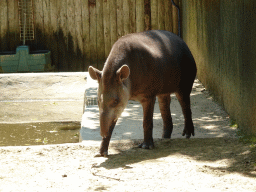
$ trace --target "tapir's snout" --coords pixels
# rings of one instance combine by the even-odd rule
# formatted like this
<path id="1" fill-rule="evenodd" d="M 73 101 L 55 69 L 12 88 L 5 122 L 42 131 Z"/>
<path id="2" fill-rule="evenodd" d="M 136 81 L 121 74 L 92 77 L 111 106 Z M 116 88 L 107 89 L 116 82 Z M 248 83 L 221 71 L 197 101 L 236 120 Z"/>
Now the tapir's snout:
<path id="1" fill-rule="evenodd" d="M 105 138 L 109 136 L 111 136 L 111 134 L 115 125 L 116 121 L 112 114 L 108 112 L 104 112 L 104 111 L 100 113 L 100 133 L 103 138 Z"/>

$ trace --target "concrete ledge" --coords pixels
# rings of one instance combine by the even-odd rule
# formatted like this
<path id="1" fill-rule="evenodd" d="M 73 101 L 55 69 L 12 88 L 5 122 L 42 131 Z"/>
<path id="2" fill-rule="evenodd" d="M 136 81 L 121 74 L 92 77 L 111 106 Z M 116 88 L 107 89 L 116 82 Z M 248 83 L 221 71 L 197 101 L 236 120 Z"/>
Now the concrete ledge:
<path id="1" fill-rule="evenodd" d="M 86 86 L 86 81 L 85 79 L 88 73 L 84 72 L 79 72 L 77 73 L 26 73 L 4 74 L 0 74 L 0 87 L 1 91 L 0 98 L 0 123 L 13 123 L 36 122 L 65 121 L 81 121 L 81 117 L 83 113 L 83 106 L 84 94 Z"/>

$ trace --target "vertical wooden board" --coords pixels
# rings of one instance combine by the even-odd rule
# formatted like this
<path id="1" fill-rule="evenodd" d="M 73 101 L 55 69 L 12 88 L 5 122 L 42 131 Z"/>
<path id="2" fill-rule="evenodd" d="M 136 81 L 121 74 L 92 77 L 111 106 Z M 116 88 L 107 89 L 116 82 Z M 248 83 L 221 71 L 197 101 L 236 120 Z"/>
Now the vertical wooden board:
<path id="1" fill-rule="evenodd" d="M 180 28 L 181 32 L 180 33 L 182 39 L 182 32 L 183 28 L 182 30 L 183 15 L 183 9 L 182 8 L 183 0 L 179 0 L 180 16 Z"/>
<path id="2" fill-rule="evenodd" d="M 184 40 L 187 44 L 189 44 L 189 40 L 190 40 L 189 36 L 190 32 L 189 23 L 190 9 L 189 9 L 187 1 L 183 1 L 182 5 L 181 9 L 182 7 L 182 21 L 183 19 L 182 26 L 182 36 Z"/>
<path id="3" fill-rule="evenodd" d="M 14 23 L 15 29 L 14 27 L 15 39 L 15 43 L 14 41 L 15 49 L 20 43 L 20 36 L 19 21 L 19 16 L 18 12 L 19 14 L 18 5 L 18 1 L 16 0 L 14 0 L 14 15 L 15 13 L 14 18 Z"/>
<path id="4" fill-rule="evenodd" d="M 103 0 L 98 0 L 96 4 L 97 14 L 97 67 L 98 69 L 102 69 L 104 64 L 105 58 L 105 50 L 104 35 L 103 18 Z"/>
<path id="5" fill-rule="evenodd" d="M 105 51 L 105 58 L 107 58 L 109 54 L 111 47 L 111 43 L 110 26 L 110 15 L 109 11 L 110 7 L 108 6 L 110 6 L 109 1 L 104 1 L 103 4 L 103 15 L 104 31 L 104 35 Z"/>
<path id="6" fill-rule="evenodd" d="M 158 29 L 158 0 L 151 0 L 151 24 L 152 30 L 154 30 Z"/>
<path id="7" fill-rule="evenodd" d="M 82 62 L 83 55 L 82 57 L 83 49 L 82 32 L 82 14 L 81 1 L 83 0 L 76 0 L 75 2 L 74 0 L 75 6 L 75 25 L 76 33 L 75 31 L 77 44 L 76 53 L 76 57 L 77 63 L 75 71 L 82 71 Z"/>
<path id="8" fill-rule="evenodd" d="M 256 14 L 255 13 L 255 5 L 256 5 L 255 1 L 249 0 L 245 0 L 242 2 L 240 2 L 240 9 L 242 9 L 242 16 L 240 16 L 238 24 L 241 25 L 242 32 L 237 39 L 238 42 L 240 38 L 240 51 L 241 57 L 241 63 L 239 63 L 240 72 L 241 76 L 240 88 L 241 92 L 241 115 L 239 118 L 240 128 L 244 129 L 247 134 L 254 134 L 256 137 L 256 133 L 255 124 L 256 124 L 255 115 L 256 110 L 255 103 L 256 103 L 255 98 L 256 89 L 255 86 L 256 77 L 255 75 L 256 71 L 255 62 L 255 52 L 256 48 L 255 43 L 256 42 L 255 33 L 256 24 L 255 19 Z"/>
<path id="9" fill-rule="evenodd" d="M 15 23 L 16 25 L 15 19 L 15 15 L 19 13 L 14 13 L 14 4 L 15 4 L 14 0 L 10 0 L 8 1 L 7 2 L 8 10 L 7 8 L 8 16 L 8 48 L 10 51 L 14 51 L 16 47 L 15 42 L 15 34 L 16 30 L 15 27 L 16 29 Z"/>
<path id="10" fill-rule="evenodd" d="M 189 11 L 188 22 L 189 32 L 188 37 L 191 51 L 192 51 L 194 57 L 198 58 L 197 40 L 197 33 L 196 31 L 197 27 L 196 10 L 196 5 L 195 0 L 192 0 L 187 2 L 187 8 Z M 197 73 L 199 77 L 201 72 L 200 68 L 199 68 L 197 72 Z M 200 65 L 200 62 L 197 58 L 197 64 Z M 174 26 L 174 22 L 173 25 L 173 32 L 175 32 Z M 176 9 L 175 6 L 174 8 Z"/>
<path id="11" fill-rule="evenodd" d="M 90 26 L 89 24 L 90 31 L 90 64 L 95 67 L 97 67 L 97 26 L 96 6 L 94 3 L 89 3 L 90 19 Z"/>
<path id="12" fill-rule="evenodd" d="M 119 38 L 123 36 L 124 34 L 124 30 L 123 15 L 123 1 L 121 0 L 116 0 L 117 6 L 117 37 Z"/>
<path id="13" fill-rule="evenodd" d="M 234 44 L 234 37 L 237 35 L 234 33 L 236 24 L 233 22 L 235 21 L 234 17 L 236 13 L 235 12 L 233 5 L 226 1 L 225 2 L 221 2 L 221 16 L 225 16 L 224 17 L 220 19 L 223 24 L 223 28 L 221 27 L 221 31 L 224 41 L 222 41 L 222 47 L 220 55 L 221 61 L 220 59 L 221 64 L 220 65 L 222 74 L 220 78 L 221 78 L 220 87 L 222 87 L 222 96 L 224 104 L 225 109 L 228 111 L 231 116 L 233 116 L 235 111 L 231 110 L 230 111 L 230 106 L 232 106 L 235 95 L 232 89 L 235 86 L 233 80 L 234 76 L 231 72 L 236 60 L 233 54 Z M 235 78 L 240 78 L 236 76 Z"/>
<path id="14" fill-rule="evenodd" d="M 253 88 L 249 94 L 252 108 L 251 110 L 250 119 L 251 122 L 250 127 L 249 133 L 254 134 L 252 135 L 256 136 L 256 102 L 255 98 L 256 92 L 256 65 L 255 67 L 256 59 L 255 51 L 256 49 L 256 39 L 255 35 L 256 23 L 255 19 L 256 17 L 255 9 L 256 5 L 256 2 L 253 0 L 248 1 L 244 0 L 244 4 L 245 8 L 244 10 L 250 10 L 247 12 L 246 13 L 251 16 L 249 16 L 250 20 L 250 31 L 249 35 L 250 41 L 250 60 L 251 60 L 250 64 L 250 68 L 252 72 L 251 74 L 253 74 L 251 80 L 253 83 L 252 85 L 247 85 L 248 88 L 253 87 Z M 245 19 L 246 17 L 248 15 L 245 15 Z M 242 34 L 240 37 L 241 37 L 242 40 Z"/>
<path id="15" fill-rule="evenodd" d="M 58 31 L 59 27 L 59 18 L 60 20 L 59 16 L 60 12 L 59 13 L 60 9 L 59 11 L 60 1 L 58 0 L 50 0 L 50 13 L 51 27 L 51 31 L 52 33 L 56 33 Z"/>
<path id="16" fill-rule="evenodd" d="M 111 42 L 111 48 L 112 46 L 116 41 L 117 39 L 117 11 L 116 0 L 110 0 L 110 26 Z"/>
<path id="17" fill-rule="evenodd" d="M 141 32 L 145 30 L 144 15 L 144 1 L 140 0 L 136 0 L 136 32 Z"/>
<path id="18" fill-rule="evenodd" d="M 51 65 L 56 67 L 54 68 L 59 70 L 58 52 L 58 39 L 59 21 L 58 23 L 59 18 L 59 14 L 58 9 L 59 11 L 58 5 L 59 7 L 59 1 L 54 0 L 50 0 L 50 9 L 51 9 L 50 13 L 51 21 L 51 25 L 50 38 L 49 38 L 51 42 L 50 45 L 51 57 L 52 61 Z"/>
<path id="19" fill-rule="evenodd" d="M 165 22 L 165 30 L 173 32 L 172 31 L 172 21 L 173 23 L 172 18 L 172 5 L 171 0 L 167 1 L 164 1 L 165 13 L 165 20 L 164 18 Z"/>
<path id="20" fill-rule="evenodd" d="M 75 26 L 75 13 L 74 0 L 67 0 L 67 21 L 68 39 L 68 57 L 67 55 L 68 63 L 68 71 L 75 71 L 77 62 L 76 61 L 76 52 L 77 44 Z"/>
<path id="21" fill-rule="evenodd" d="M 151 30 L 151 4 L 150 0 L 144 0 L 144 10 L 145 8 L 144 13 L 145 19 L 144 17 L 145 23 L 145 30 Z"/>
<path id="22" fill-rule="evenodd" d="M 130 30 L 129 32 L 131 33 L 135 33 L 136 31 L 136 0 L 129 0 L 129 14 L 130 28 L 129 26 Z"/>
<path id="23" fill-rule="evenodd" d="M 83 46 L 83 60 L 84 64 L 83 65 L 83 69 L 87 71 L 90 64 L 90 26 L 89 28 L 90 24 L 89 9 L 88 0 L 83 0 L 81 5 L 82 9 L 82 28 Z"/>
<path id="24" fill-rule="evenodd" d="M 1 30 L 1 26 L 2 20 L 1 11 L 0 14 L 0 53 L 2 50 L 1 45 L 2 39 L 2 35 L 3 35 Z M 0 3 L 0 10 L 4 9 L 3 8 L 2 5 L 3 4 L 1 0 Z"/>
<path id="25" fill-rule="evenodd" d="M 123 0 L 123 14 L 124 22 L 123 20 L 124 24 L 124 35 L 129 34 L 130 32 L 130 25 L 129 10 L 129 0 Z"/>
<path id="26" fill-rule="evenodd" d="M 50 34 L 51 28 L 51 19 L 50 12 L 51 14 L 50 5 L 50 0 L 43 0 L 43 8 L 42 6 L 44 25 L 44 37 L 45 47 L 48 51 L 49 50 L 51 42 L 50 36 L 52 35 Z"/>
<path id="27" fill-rule="evenodd" d="M 0 20 L 1 24 L 0 33 L 0 51 L 7 51 L 8 49 L 7 40 L 8 24 L 7 9 L 8 11 L 7 6 L 7 0 L 1 0 L 0 3 Z"/>
<path id="28" fill-rule="evenodd" d="M 220 86 L 221 82 L 221 76 L 219 75 L 220 55 L 220 47 L 219 43 L 223 41 L 221 36 L 219 32 L 220 26 L 220 14 L 215 14 L 220 12 L 220 4 L 219 0 L 214 0 L 216 1 L 211 1 L 203 2 L 206 10 L 206 13 L 204 22 L 206 26 L 205 33 L 205 38 L 207 39 L 208 43 L 207 47 L 208 47 L 209 52 L 208 63 L 210 66 L 209 72 L 210 70 L 211 76 L 207 78 L 209 79 L 207 82 L 211 84 L 208 86 L 216 96 L 216 100 L 221 101 L 222 99 L 221 95 L 222 91 Z M 213 22 L 209 22 L 211 17 L 211 21 L 215 21 Z"/>
<path id="29" fill-rule="evenodd" d="M 35 42 L 34 40 L 35 45 L 34 49 L 41 50 L 45 49 L 44 32 L 44 16 L 42 6 L 43 8 L 43 1 L 41 0 L 34 0 L 34 7 L 35 25 Z"/>
<path id="30" fill-rule="evenodd" d="M 178 11 L 176 7 L 174 6 L 172 6 L 172 11 L 173 15 L 172 13 L 173 21 L 173 32 L 176 34 L 178 34 Z M 179 0 L 173 0 L 175 4 L 179 6 Z M 192 1 L 195 3 L 196 3 L 194 0 Z"/>
<path id="31" fill-rule="evenodd" d="M 58 48 L 59 54 L 59 70 L 62 71 L 68 71 L 68 63 L 67 59 L 68 51 L 67 53 L 68 44 L 68 40 L 67 21 L 67 0 L 61 0 L 63 1 L 59 2 L 59 11 L 58 9 L 59 15 L 59 25 L 58 42 L 59 50 Z"/>
<path id="32" fill-rule="evenodd" d="M 230 17 L 231 15 L 229 10 L 227 6 L 228 2 L 222 0 L 221 3 L 221 32 L 224 40 L 222 43 L 222 47 L 221 51 L 222 51 L 221 65 L 222 81 L 222 85 L 220 85 L 224 88 L 223 96 L 223 100 L 225 107 L 226 111 L 227 109 L 227 105 L 226 100 L 227 102 L 227 96 L 229 96 L 228 90 L 229 88 L 228 82 L 229 78 L 227 74 L 228 67 L 227 67 L 229 64 L 229 42 L 230 38 L 229 33 L 231 19 Z"/>
<path id="33" fill-rule="evenodd" d="M 160 30 L 164 30 L 165 28 L 165 13 L 164 0 L 158 0 L 158 29 Z"/>

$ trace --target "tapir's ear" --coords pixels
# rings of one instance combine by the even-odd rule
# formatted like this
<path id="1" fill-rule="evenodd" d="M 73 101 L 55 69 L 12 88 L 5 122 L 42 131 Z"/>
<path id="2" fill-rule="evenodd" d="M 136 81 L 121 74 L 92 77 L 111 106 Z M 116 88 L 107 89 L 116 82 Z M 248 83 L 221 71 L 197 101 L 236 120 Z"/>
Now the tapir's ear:
<path id="1" fill-rule="evenodd" d="M 130 70 L 128 66 L 126 65 L 121 66 L 116 72 L 117 76 L 121 82 L 128 78 L 130 74 Z"/>
<path id="2" fill-rule="evenodd" d="M 101 79 L 102 73 L 102 72 L 95 68 L 91 66 L 89 66 L 88 70 L 91 78 L 95 80 L 99 80 L 98 81 Z"/>

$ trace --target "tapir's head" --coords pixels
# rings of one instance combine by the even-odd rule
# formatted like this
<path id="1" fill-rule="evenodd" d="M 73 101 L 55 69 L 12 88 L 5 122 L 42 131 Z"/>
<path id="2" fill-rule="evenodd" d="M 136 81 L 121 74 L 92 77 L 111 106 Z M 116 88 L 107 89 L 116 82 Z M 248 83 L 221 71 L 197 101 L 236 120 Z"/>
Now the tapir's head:
<path id="1" fill-rule="evenodd" d="M 113 129 L 117 120 L 125 108 L 128 102 L 130 95 L 129 80 L 130 70 L 127 65 L 123 65 L 117 69 L 103 69 L 103 71 L 100 71 L 94 67 L 90 66 L 88 70 L 91 78 L 98 81 L 99 85 L 98 90 L 98 103 L 100 115 L 100 122 L 101 136 L 106 137 L 110 135 L 110 129 Z"/>

